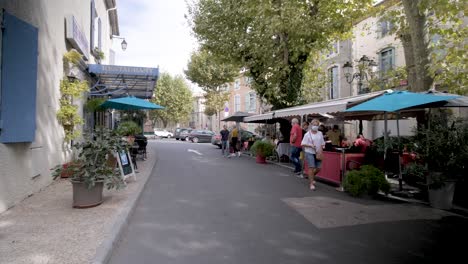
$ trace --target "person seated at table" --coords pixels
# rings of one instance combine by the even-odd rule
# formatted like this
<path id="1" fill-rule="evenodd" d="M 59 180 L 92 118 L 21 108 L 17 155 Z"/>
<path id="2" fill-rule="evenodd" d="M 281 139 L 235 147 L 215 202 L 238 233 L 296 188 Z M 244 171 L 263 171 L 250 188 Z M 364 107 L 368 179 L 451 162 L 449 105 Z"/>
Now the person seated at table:
<path id="1" fill-rule="evenodd" d="M 344 138 L 341 140 L 341 142 L 340 146 L 344 148 L 346 148 L 350 147 L 351 144 L 346 137 L 342 137 Z"/>
<path id="2" fill-rule="evenodd" d="M 327 151 L 332 151 L 334 148 L 332 142 L 329 138 L 328 136 L 324 136 L 325 145 L 324 150 Z"/>
<path id="3" fill-rule="evenodd" d="M 330 140 L 332 144 L 332 145 L 337 146 L 341 145 L 340 144 L 340 140 L 341 132 L 339 129 L 338 125 L 334 125 L 332 129 L 327 132 L 326 135 Z"/>
<path id="4" fill-rule="evenodd" d="M 359 148 L 359 149 L 361 153 L 365 153 L 367 148 L 371 145 L 371 141 L 367 139 L 361 134 L 360 133 L 357 137 L 357 138 L 354 143 L 354 146 Z"/>

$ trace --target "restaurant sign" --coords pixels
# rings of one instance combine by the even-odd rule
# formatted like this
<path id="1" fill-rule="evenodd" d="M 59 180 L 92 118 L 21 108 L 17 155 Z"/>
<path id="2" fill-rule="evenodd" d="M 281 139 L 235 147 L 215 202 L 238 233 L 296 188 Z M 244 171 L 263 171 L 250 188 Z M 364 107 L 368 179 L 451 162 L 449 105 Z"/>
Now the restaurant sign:
<path id="1" fill-rule="evenodd" d="M 90 73 L 110 75 L 119 75 L 123 74 L 123 75 L 146 76 L 152 76 L 157 77 L 159 72 L 159 68 L 140 67 L 126 66 L 110 65 L 94 64 L 90 64 L 89 67 L 89 71 Z"/>
<path id="2" fill-rule="evenodd" d="M 74 48 L 81 52 L 84 57 L 85 61 L 89 59 L 89 43 L 86 37 L 86 36 L 80 28 L 76 20 L 73 15 L 70 15 L 66 17 L 66 36 L 67 40 L 71 43 Z"/>

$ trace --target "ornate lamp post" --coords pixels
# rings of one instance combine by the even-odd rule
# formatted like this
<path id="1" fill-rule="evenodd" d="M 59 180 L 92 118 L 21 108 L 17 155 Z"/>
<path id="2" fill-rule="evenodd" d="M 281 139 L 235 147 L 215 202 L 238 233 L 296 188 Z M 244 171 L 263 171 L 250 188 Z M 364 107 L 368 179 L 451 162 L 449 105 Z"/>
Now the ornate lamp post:
<path id="1" fill-rule="evenodd" d="M 366 88 L 365 90 L 362 88 L 363 84 L 363 80 L 367 81 L 369 80 L 367 72 L 367 70 L 370 66 L 372 72 L 375 72 L 376 67 L 378 66 L 376 62 L 371 59 L 370 59 L 365 55 L 364 55 L 359 59 L 357 67 L 358 71 L 352 74 L 353 66 L 352 62 L 347 61 L 343 66 L 343 68 L 345 71 L 345 75 L 347 83 L 350 85 L 350 96 L 352 96 L 352 83 L 355 79 L 358 80 L 358 94 L 362 94 L 363 93 L 368 92 Z"/>

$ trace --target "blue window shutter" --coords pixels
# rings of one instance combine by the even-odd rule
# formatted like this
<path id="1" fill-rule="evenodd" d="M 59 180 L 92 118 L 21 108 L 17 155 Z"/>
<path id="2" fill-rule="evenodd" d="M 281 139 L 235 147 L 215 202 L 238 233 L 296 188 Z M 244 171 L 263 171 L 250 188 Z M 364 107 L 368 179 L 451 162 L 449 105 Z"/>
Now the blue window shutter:
<path id="1" fill-rule="evenodd" d="M 36 100 L 37 78 L 38 42 L 38 29 L 31 25 L 5 12 L 4 13 L 3 20 L 4 26 L 2 39 L 1 84 L 0 124 L 2 124 L 0 135 L 0 143 L 33 142 L 35 138 L 36 122 Z"/>

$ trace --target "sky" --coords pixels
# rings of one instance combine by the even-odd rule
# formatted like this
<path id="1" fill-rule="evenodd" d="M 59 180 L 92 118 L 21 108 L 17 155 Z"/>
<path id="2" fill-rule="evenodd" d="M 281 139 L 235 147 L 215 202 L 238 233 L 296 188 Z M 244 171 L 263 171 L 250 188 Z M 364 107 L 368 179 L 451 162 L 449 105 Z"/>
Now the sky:
<path id="1" fill-rule="evenodd" d="M 120 47 L 120 40 L 114 42 L 113 50 L 116 52 L 116 64 L 128 66 L 155 67 L 159 66 L 160 72 L 166 72 L 172 75 L 182 74 L 189 60 L 191 52 L 196 49 L 196 40 L 191 35 L 191 31 L 184 16 L 187 12 L 185 0 L 117 0 L 117 4 L 120 30 L 120 36 L 125 38 L 128 45 L 126 51 L 122 51 Z"/>

